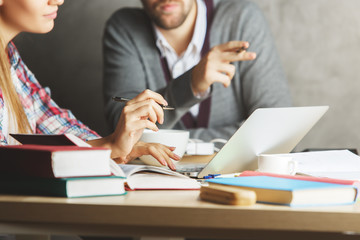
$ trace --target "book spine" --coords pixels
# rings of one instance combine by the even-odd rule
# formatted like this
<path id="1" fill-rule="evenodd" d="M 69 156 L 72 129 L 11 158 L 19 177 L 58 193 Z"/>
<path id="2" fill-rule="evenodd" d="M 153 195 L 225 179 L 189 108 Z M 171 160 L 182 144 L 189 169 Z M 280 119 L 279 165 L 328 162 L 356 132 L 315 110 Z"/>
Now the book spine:
<path id="1" fill-rule="evenodd" d="M 5 194 L 33 195 L 47 196 L 68 197 L 67 190 L 67 182 L 59 179 L 33 178 L 17 178 L 11 177 L 7 179 L 3 177 L 0 181 L 0 193 Z"/>
<path id="2" fill-rule="evenodd" d="M 0 161 L 1 165 L 0 170 L 0 174 L 3 176 L 24 176 L 39 177 L 54 178 L 51 159 L 52 153 L 48 151 L 37 151 L 25 149 L 20 149 L 0 148 Z"/>

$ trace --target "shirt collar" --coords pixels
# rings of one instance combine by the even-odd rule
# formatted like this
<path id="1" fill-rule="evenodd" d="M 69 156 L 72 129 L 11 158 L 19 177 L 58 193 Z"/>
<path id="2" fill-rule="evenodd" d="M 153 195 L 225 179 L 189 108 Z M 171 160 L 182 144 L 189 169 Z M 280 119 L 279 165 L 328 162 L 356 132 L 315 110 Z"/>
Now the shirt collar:
<path id="1" fill-rule="evenodd" d="M 13 42 L 10 42 L 7 47 L 8 54 L 10 65 L 15 68 L 16 68 L 19 63 L 21 59 L 17 49 Z"/>
<path id="2" fill-rule="evenodd" d="M 200 54 L 204 43 L 206 33 L 207 23 L 206 10 L 206 6 L 203 0 L 197 0 L 197 14 L 194 32 L 193 35 L 191 42 L 189 44 L 188 48 L 191 47 L 195 48 L 196 52 Z M 170 51 L 175 52 L 173 48 L 171 46 L 167 41 L 166 39 L 158 29 L 154 23 L 153 22 L 153 26 L 155 34 L 156 45 L 160 51 L 162 57 L 165 56 L 165 51 Z"/>
<path id="3" fill-rule="evenodd" d="M 165 38 L 157 28 L 153 22 L 153 27 L 155 32 L 156 44 L 157 47 L 160 51 L 161 57 L 163 57 L 165 56 L 165 52 L 170 51 L 171 51 L 175 52 L 171 46 L 170 45 Z"/>
<path id="4" fill-rule="evenodd" d="M 207 11 L 205 3 L 201 0 L 197 0 L 197 4 L 198 8 L 196 23 L 194 31 L 193 37 L 190 44 L 192 44 L 197 48 L 197 52 L 201 53 L 205 39 L 206 35 L 207 23 Z"/>

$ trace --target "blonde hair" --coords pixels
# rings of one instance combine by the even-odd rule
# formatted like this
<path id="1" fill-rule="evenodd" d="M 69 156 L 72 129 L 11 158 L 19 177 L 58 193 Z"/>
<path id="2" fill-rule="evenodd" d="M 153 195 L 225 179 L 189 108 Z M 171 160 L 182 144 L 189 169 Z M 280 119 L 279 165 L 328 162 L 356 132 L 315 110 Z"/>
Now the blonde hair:
<path id="1" fill-rule="evenodd" d="M 0 69 L 0 88 L 2 92 L 3 98 L 5 101 L 8 112 L 10 117 L 11 114 L 16 121 L 16 125 L 18 133 L 27 133 L 31 132 L 31 128 L 26 115 L 16 91 L 13 82 L 11 78 L 11 73 L 9 60 L 7 52 L 5 49 L 5 45 L 4 40 L 0 39 Z"/>

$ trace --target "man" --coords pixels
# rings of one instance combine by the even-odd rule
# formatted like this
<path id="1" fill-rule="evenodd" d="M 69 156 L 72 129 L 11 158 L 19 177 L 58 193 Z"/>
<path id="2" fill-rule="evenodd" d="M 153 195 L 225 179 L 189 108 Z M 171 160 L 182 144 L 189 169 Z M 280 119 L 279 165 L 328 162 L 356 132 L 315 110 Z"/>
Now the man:
<path id="1" fill-rule="evenodd" d="M 112 16 L 107 23 L 104 36 L 104 93 L 107 118 L 114 128 L 123 106 L 110 100 L 113 96 L 119 96 L 129 98 L 148 88 L 162 94 L 171 107 L 175 107 L 175 111 L 165 111 L 165 121 L 162 128 L 189 129 L 191 137 L 208 141 L 215 138 L 229 139 L 247 117 L 256 109 L 262 107 L 282 107 L 291 105 L 289 90 L 266 20 L 255 4 L 245 0 L 225 0 L 213 2 L 209 0 L 142 0 L 144 9 L 121 9 Z"/>

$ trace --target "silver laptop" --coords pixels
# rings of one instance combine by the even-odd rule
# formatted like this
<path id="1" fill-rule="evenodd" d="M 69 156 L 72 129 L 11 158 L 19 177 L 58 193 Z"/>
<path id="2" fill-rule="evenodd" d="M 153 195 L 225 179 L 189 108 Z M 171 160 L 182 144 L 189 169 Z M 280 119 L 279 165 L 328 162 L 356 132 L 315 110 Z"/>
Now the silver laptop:
<path id="1" fill-rule="evenodd" d="M 270 108 L 261 108 L 256 110 L 241 126 L 211 161 L 207 165 L 199 166 L 197 170 L 190 171 L 180 165 L 177 166 L 179 171 L 193 177 L 202 178 L 211 174 L 223 174 L 241 172 L 245 170 L 255 170 L 257 167 L 257 156 L 261 154 L 288 153 L 292 150 L 325 113 L 329 107 L 327 106 L 317 106 L 313 107 Z"/>

